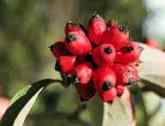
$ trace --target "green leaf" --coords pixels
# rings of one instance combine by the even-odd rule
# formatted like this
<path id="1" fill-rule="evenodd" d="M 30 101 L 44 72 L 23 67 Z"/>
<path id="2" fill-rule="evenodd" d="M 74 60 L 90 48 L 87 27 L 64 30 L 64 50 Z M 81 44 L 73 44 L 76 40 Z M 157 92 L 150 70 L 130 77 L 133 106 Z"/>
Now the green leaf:
<path id="1" fill-rule="evenodd" d="M 31 85 L 29 85 L 27 86 L 22 89 L 17 93 L 15 95 L 11 100 L 11 104 L 12 104 L 16 101 L 21 97 L 25 95 L 26 95 L 27 91 L 31 88 Z"/>
<path id="2" fill-rule="evenodd" d="M 19 92 L 13 97 L 11 106 L 9 108 L 5 114 L 2 120 L 1 125 L 2 126 L 23 126 L 23 124 L 27 116 L 36 100 L 39 95 L 49 84 L 58 82 L 61 83 L 61 81 L 60 80 L 47 79 L 39 81 L 23 89 Z"/>
<path id="3" fill-rule="evenodd" d="M 140 45 L 144 48 L 144 49 L 140 58 L 140 59 L 142 62 L 139 67 L 139 71 L 140 77 L 142 80 L 142 82 L 140 86 L 146 90 L 150 90 L 156 92 L 157 94 L 161 94 L 161 96 L 165 96 L 165 53 L 159 49 L 151 48 L 143 44 Z"/>
<path id="4" fill-rule="evenodd" d="M 122 97 L 121 98 L 117 98 L 112 104 L 108 103 L 104 103 L 104 112 L 102 126 L 122 126 L 120 125 L 125 126 L 135 126 L 135 123 L 133 115 L 133 109 L 131 105 L 131 101 L 129 92 L 127 91 L 129 90 L 125 90 L 125 91 Z"/>
<path id="5" fill-rule="evenodd" d="M 126 89 L 122 97 L 120 98 L 116 98 L 114 102 L 112 104 L 110 103 L 105 103 L 103 104 L 99 97 L 97 97 L 89 104 L 90 110 L 89 108 L 91 115 L 93 124 L 92 122 L 92 125 L 95 126 L 129 126 L 135 126 L 134 116 L 133 113 L 133 109 L 131 103 L 130 94 L 128 90 Z"/>
<path id="6" fill-rule="evenodd" d="M 102 102 L 98 96 L 95 97 L 95 98 L 90 101 L 88 106 L 89 108 L 90 113 L 92 122 L 92 126 L 101 126 L 102 124 L 103 116 L 104 106 Z"/>
<path id="7" fill-rule="evenodd" d="M 136 124 L 138 126 L 148 126 L 148 120 L 149 122 L 147 115 L 148 117 L 147 112 L 144 102 L 144 98 L 143 98 L 141 89 L 137 86 L 139 85 L 135 85 L 132 89 L 131 87 L 130 93 L 131 91 L 132 103 L 134 107 L 135 114 Z"/>

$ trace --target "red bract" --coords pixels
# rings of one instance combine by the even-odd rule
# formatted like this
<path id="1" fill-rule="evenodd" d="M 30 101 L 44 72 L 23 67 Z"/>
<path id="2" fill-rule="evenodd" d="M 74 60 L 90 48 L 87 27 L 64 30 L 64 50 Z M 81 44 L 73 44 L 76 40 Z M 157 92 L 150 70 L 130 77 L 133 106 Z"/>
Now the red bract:
<path id="1" fill-rule="evenodd" d="M 66 87 L 70 85 L 70 84 L 75 85 L 77 91 L 79 95 L 81 101 L 86 101 L 95 95 L 96 91 L 100 97 L 103 102 L 113 102 L 116 97 L 120 97 L 124 92 L 125 86 L 133 83 L 139 80 L 138 72 L 136 67 L 140 62 L 139 58 L 142 51 L 142 47 L 138 43 L 134 41 L 130 41 L 128 32 L 124 32 L 124 30 L 118 24 L 113 22 L 109 23 L 106 23 L 103 18 L 98 15 L 91 18 L 88 24 L 88 29 L 86 30 L 84 26 L 76 23 L 68 22 L 65 27 L 65 42 L 57 42 L 51 46 L 51 50 L 53 54 L 57 59 L 56 65 L 54 69 L 59 71 Z"/>
<path id="2" fill-rule="evenodd" d="M 84 64 L 80 64 L 76 66 L 75 70 L 76 76 L 81 84 L 85 84 L 89 82 L 92 76 L 92 69 L 90 65 L 86 63 L 82 63 Z"/>
<path id="3" fill-rule="evenodd" d="M 101 44 L 100 41 L 101 43 L 101 38 L 103 34 L 106 29 L 106 24 L 103 18 L 98 15 L 96 15 L 92 17 L 89 22 L 88 27 L 88 35 L 90 40 L 93 44 L 97 45 Z"/>
<path id="4" fill-rule="evenodd" d="M 97 69 L 93 72 L 93 80 L 97 91 L 99 91 L 99 92 L 108 90 L 112 87 L 116 85 L 116 77 L 114 71 L 108 67 L 101 67 Z"/>
<path id="5" fill-rule="evenodd" d="M 128 43 L 129 35 L 128 33 L 123 33 L 125 32 L 120 31 L 119 26 L 115 24 L 112 24 L 112 25 L 108 27 L 106 31 L 104 33 L 101 40 L 102 43 L 109 43 L 111 44 L 117 49 L 121 47 L 127 43 Z"/>
<path id="6" fill-rule="evenodd" d="M 74 67 L 75 65 L 76 57 L 74 56 L 60 56 L 57 62 L 58 62 L 58 63 L 60 67 L 61 72 L 64 73 L 69 73 L 73 72 Z"/>
<path id="7" fill-rule="evenodd" d="M 67 49 L 66 44 L 65 42 L 55 42 L 54 44 L 50 46 L 50 49 L 53 55 L 57 58 L 60 56 L 68 55 L 69 53 Z"/>
<path id="8" fill-rule="evenodd" d="M 117 80 L 117 85 L 128 85 L 132 83 L 137 81 L 138 80 L 139 80 L 138 72 L 135 66 L 131 65 L 116 64 L 115 63 L 112 67 L 115 72 Z"/>
<path id="9" fill-rule="evenodd" d="M 138 61 L 141 53 L 142 52 L 142 48 L 138 43 L 134 42 L 131 42 L 127 44 L 120 48 L 120 49 L 116 54 L 116 61 L 117 63 L 121 63 L 126 64 Z"/>
<path id="10" fill-rule="evenodd" d="M 92 55 L 93 55 L 93 59 L 96 64 L 99 65 L 103 65 L 112 64 L 115 59 L 116 53 L 115 48 L 110 44 L 102 44 L 102 45 L 94 49 Z"/>

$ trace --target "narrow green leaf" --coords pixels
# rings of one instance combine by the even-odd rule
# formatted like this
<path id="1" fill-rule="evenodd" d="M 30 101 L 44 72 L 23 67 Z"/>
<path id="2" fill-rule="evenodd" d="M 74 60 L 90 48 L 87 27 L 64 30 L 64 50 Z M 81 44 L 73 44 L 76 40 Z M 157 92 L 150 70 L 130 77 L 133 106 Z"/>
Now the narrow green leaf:
<path id="1" fill-rule="evenodd" d="M 27 86 L 22 89 L 17 93 L 15 95 L 11 100 L 11 104 L 12 104 L 16 101 L 21 97 L 24 96 L 31 87 L 31 85 L 29 85 Z"/>
<path id="2" fill-rule="evenodd" d="M 32 107 L 36 100 L 38 96 L 48 85 L 52 83 L 60 82 L 62 81 L 50 79 L 45 79 L 32 84 L 32 85 L 27 87 L 23 89 L 19 92 L 15 96 L 12 101 L 12 104 L 7 111 L 2 120 L 1 125 L 2 126 L 23 126 L 24 121 L 26 118 Z"/>
<path id="3" fill-rule="evenodd" d="M 145 106 L 144 101 L 142 94 L 142 90 L 137 86 L 139 85 L 135 85 L 132 89 L 131 87 L 130 93 L 131 92 L 133 107 L 134 106 L 135 115 L 136 123 L 137 126 L 148 126 L 148 124 L 147 111 Z"/>
<path id="4" fill-rule="evenodd" d="M 90 113 L 92 122 L 92 126 L 101 126 L 102 125 L 103 117 L 104 106 L 102 102 L 98 96 L 96 97 L 90 101 L 88 106 L 89 108 Z"/>

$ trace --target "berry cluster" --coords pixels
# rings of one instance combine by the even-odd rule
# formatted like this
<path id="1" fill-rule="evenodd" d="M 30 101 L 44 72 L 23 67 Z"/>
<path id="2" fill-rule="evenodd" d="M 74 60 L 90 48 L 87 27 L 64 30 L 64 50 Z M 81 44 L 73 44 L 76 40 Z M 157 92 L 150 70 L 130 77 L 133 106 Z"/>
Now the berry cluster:
<path id="1" fill-rule="evenodd" d="M 124 92 L 125 86 L 139 80 L 138 72 L 136 68 L 137 63 L 142 50 L 142 49 L 137 42 L 129 40 L 129 36 L 128 32 L 124 31 L 122 27 L 120 27 L 117 23 L 111 22 L 106 23 L 103 18 L 98 15 L 94 15 L 89 21 L 88 27 L 86 30 L 83 25 L 72 23 L 73 22 L 68 22 L 65 27 L 65 40 L 63 41 L 56 42 L 51 46 L 51 50 L 56 59 L 56 64 L 55 69 L 60 72 L 63 79 L 68 83 L 73 83 L 75 86 L 78 93 L 80 97 L 81 101 L 86 101 L 93 97 L 97 92 L 103 102 L 112 102 L 117 96 L 121 96 Z"/>

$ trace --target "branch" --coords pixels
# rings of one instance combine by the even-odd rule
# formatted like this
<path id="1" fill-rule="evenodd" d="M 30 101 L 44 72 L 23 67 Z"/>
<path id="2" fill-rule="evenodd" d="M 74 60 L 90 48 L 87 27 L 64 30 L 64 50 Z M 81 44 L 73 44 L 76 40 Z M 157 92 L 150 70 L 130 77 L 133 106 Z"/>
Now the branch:
<path id="1" fill-rule="evenodd" d="M 152 91 L 159 95 L 159 96 L 164 97 L 165 97 L 165 88 L 159 85 L 155 84 L 150 81 L 142 79 L 141 82 L 143 83 L 139 83 L 140 88 L 141 86 L 142 91 Z"/>

